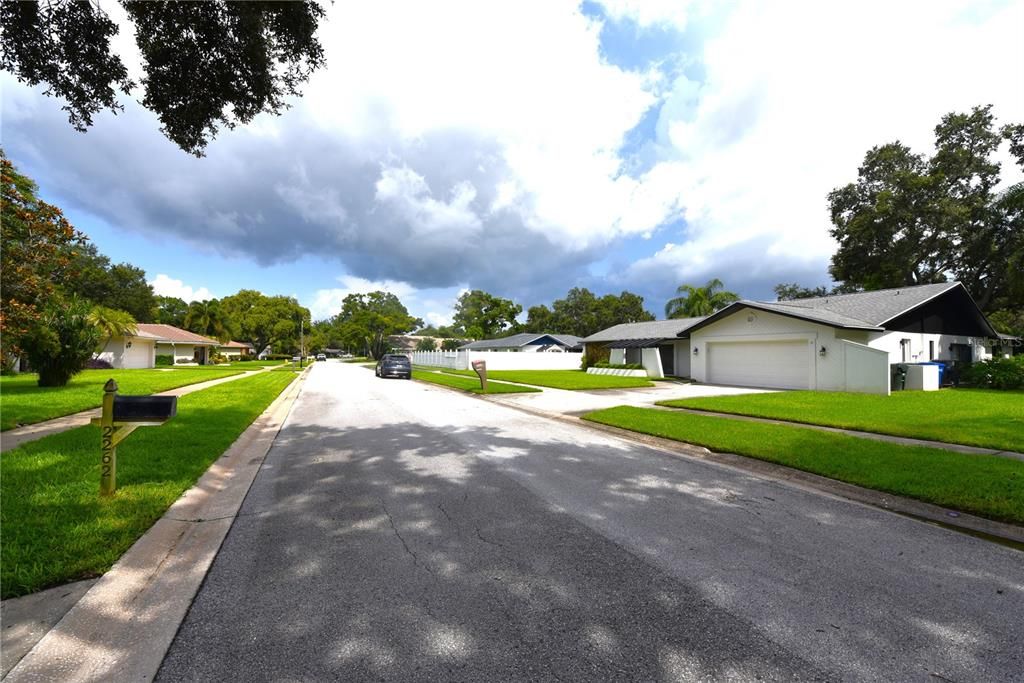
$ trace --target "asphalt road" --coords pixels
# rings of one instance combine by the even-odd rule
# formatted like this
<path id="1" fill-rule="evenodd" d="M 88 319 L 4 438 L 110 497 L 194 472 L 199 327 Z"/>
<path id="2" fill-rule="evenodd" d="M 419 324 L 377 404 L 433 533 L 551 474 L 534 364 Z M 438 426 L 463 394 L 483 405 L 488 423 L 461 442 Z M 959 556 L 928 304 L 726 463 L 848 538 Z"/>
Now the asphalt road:
<path id="1" fill-rule="evenodd" d="M 951 531 L 702 461 L 690 460 L 420 383 L 377 379 L 366 369 L 333 362 L 315 366 L 165 660 L 157 680 L 831 680 L 1024 681 L 1024 553 Z"/>

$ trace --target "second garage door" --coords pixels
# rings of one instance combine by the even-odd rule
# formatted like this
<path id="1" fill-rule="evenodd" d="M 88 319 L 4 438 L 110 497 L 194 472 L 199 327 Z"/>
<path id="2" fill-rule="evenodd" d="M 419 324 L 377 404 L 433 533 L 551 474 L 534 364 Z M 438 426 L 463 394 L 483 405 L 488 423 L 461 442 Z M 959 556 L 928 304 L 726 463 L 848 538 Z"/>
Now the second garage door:
<path id="1" fill-rule="evenodd" d="M 805 341 L 773 341 L 769 342 L 720 342 L 708 344 L 708 382 L 713 383 L 772 388 L 809 389 L 812 359 L 809 344 Z"/>

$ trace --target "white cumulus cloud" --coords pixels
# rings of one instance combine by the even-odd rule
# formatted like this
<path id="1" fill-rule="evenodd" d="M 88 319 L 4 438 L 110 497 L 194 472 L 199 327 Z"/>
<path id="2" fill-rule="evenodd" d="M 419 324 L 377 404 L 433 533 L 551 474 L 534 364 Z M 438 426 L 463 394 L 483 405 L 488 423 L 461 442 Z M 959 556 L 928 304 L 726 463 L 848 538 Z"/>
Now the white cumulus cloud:
<path id="1" fill-rule="evenodd" d="M 187 302 L 207 300 L 213 298 L 211 292 L 205 287 L 194 288 L 185 284 L 182 280 L 172 278 L 165 274 L 161 273 L 149 282 L 156 295 L 179 298 Z"/>

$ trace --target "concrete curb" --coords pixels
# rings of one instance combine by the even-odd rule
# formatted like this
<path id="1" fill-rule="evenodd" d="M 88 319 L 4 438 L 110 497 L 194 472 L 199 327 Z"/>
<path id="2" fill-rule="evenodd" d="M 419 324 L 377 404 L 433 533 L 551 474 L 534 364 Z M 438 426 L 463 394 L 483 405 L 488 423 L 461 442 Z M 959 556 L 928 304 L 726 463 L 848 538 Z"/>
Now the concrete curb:
<path id="1" fill-rule="evenodd" d="M 125 553 L 8 674 L 4 681 L 149 681 L 154 677 L 275 438 L 298 396 L 308 373 L 304 372 L 256 419 L 194 485 L 171 506 L 160 520 Z"/>
<path id="2" fill-rule="evenodd" d="M 935 505 L 842 482 L 781 465 L 735 454 L 714 452 L 699 446 L 644 434 L 584 420 L 578 417 L 552 414 L 496 400 L 489 396 L 476 396 L 481 399 L 530 414 L 591 429 L 650 447 L 680 457 L 707 460 L 762 477 L 786 482 L 813 492 L 835 496 L 949 528 L 953 530 L 986 538 L 1024 551 L 1024 527 L 976 516 Z"/>

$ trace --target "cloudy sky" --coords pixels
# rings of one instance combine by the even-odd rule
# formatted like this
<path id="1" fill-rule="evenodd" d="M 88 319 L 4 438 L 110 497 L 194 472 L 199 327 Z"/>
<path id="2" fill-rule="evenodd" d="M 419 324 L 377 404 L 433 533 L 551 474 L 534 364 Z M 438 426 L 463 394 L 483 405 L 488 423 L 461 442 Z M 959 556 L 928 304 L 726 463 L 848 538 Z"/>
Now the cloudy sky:
<path id="1" fill-rule="evenodd" d="M 549 303 L 577 285 L 600 294 L 628 289 L 644 296 L 647 308 L 658 315 L 677 285 L 718 278 L 746 298 L 770 298 L 775 283 L 827 284 L 831 242 L 825 197 L 830 189 L 853 180 L 866 149 L 897 138 L 920 152 L 930 152 L 932 129 L 942 114 L 991 103 L 1000 122 L 1024 120 L 1023 2 L 733 2 L 678 0 L 367 2 L 336 0 L 318 34 L 329 61 L 287 113 L 219 134 L 202 160 L 187 155 L 160 135 L 155 117 L 126 96 L 124 114 L 100 116 L 86 135 L 70 129 L 60 103 L 2 73 L 2 143 L 9 157 L 110 257 L 143 267 L 158 293 L 190 299 L 230 295 L 242 287 L 296 296 L 318 319 L 334 314 L 347 292 L 388 289 L 428 322 L 447 323 L 459 292 L 476 287 L 529 305 Z M 131 69 L 138 61 L 130 35 L 121 34 L 116 46 Z"/>

